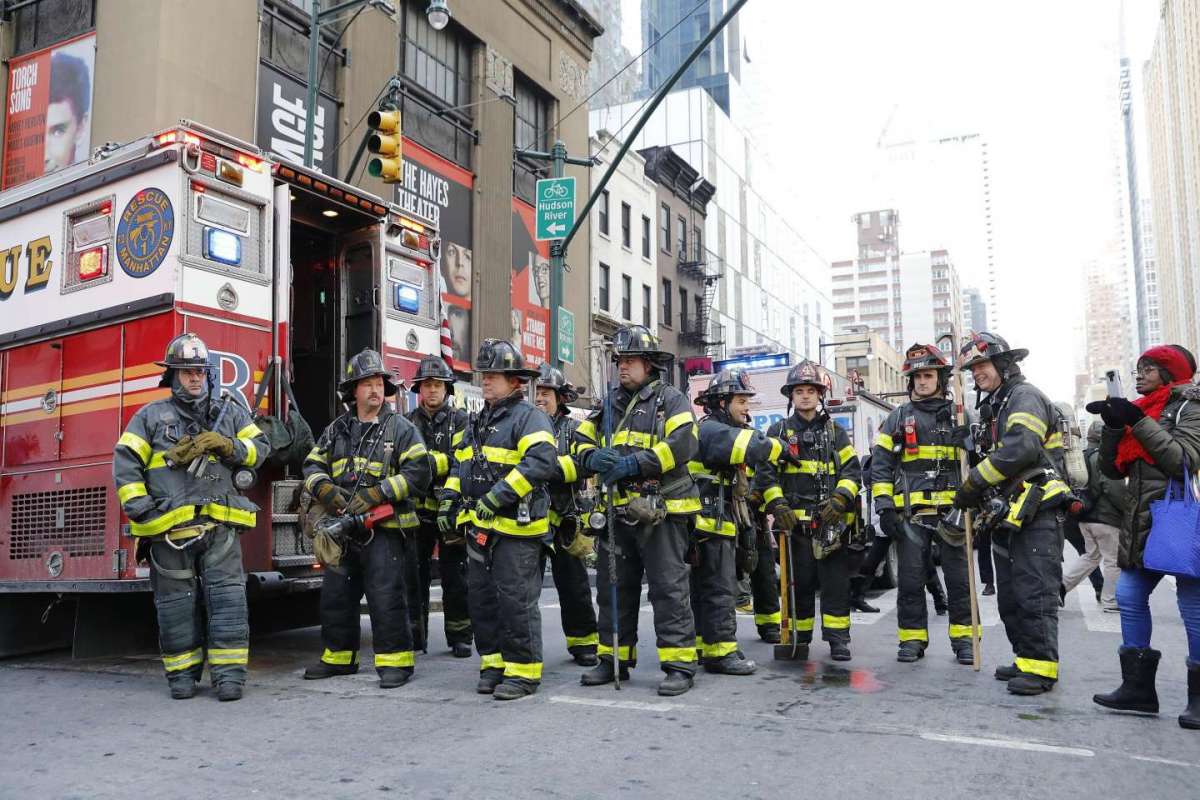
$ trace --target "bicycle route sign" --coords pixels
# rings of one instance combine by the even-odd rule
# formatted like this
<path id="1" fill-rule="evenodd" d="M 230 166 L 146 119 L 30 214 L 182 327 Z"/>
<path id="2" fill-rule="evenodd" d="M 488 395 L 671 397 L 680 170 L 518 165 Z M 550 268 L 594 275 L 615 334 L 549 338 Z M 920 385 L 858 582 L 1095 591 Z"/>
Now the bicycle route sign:
<path id="1" fill-rule="evenodd" d="M 575 222 L 576 179 L 572 177 L 540 179 L 536 184 L 536 240 L 541 241 L 550 241 L 564 238 Z"/>

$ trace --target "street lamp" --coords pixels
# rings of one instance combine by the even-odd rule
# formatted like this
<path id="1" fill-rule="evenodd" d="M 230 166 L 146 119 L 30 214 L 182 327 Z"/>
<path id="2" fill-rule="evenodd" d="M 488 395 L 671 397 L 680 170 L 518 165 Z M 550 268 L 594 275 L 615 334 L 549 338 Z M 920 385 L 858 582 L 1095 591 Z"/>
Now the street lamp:
<path id="1" fill-rule="evenodd" d="M 427 18 L 434 30 L 441 31 L 448 25 L 451 17 L 451 13 L 446 0 L 431 0 L 426 12 Z"/>

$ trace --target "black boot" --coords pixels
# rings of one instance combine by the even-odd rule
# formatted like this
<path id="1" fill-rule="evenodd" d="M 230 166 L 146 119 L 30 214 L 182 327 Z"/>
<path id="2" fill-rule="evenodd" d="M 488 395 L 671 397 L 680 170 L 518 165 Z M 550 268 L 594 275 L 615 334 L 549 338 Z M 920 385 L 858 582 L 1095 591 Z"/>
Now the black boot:
<path id="1" fill-rule="evenodd" d="M 1178 718 L 1179 725 L 1186 729 L 1200 730 L 1200 662 L 1188 660 L 1188 707 Z"/>
<path id="2" fill-rule="evenodd" d="M 996 592 L 994 584 L 989 582 L 990 583 L 986 583 L 981 593 L 983 597 L 984 596 L 992 596 L 996 594 Z"/>
<path id="3" fill-rule="evenodd" d="M 322 661 L 306 669 L 303 676 L 305 680 L 314 680 L 330 678 L 330 677 L 352 675 L 358 673 L 358 664 L 352 664 L 340 665 L 330 664 Z"/>
<path id="4" fill-rule="evenodd" d="M 170 692 L 171 699 L 189 699 L 195 696 L 197 680 L 189 676 L 184 676 L 179 678 L 169 679 L 168 683 Z"/>
<path id="5" fill-rule="evenodd" d="M 974 665 L 974 655 L 972 639 L 960 637 L 951 640 L 952 649 L 959 664 L 970 665 Z"/>
<path id="6" fill-rule="evenodd" d="M 396 688 L 402 686 L 408 682 L 412 674 L 410 669 L 398 667 L 381 667 L 377 669 L 380 679 L 379 687 L 382 689 Z"/>
<path id="7" fill-rule="evenodd" d="M 1002 665 L 997 667 L 994 672 L 994 676 L 996 680 L 1007 682 L 1021 673 L 1014 663 L 1007 665 Z"/>
<path id="8" fill-rule="evenodd" d="M 481 671 L 479 680 L 477 684 L 477 693 L 482 694 L 492 694 L 496 688 L 503 680 L 503 669 L 499 668 L 489 668 Z"/>
<path id="9" fill-rule="evenodd" d="M 658 686 L 657 693 L 662 696 L 675 696 L 683 694 L 692 688 L 693 684 L 693 678 L 690 674 L 677 670 L 668 670 L 665 677 Z"/>
<path id="10" fill-rule="evenodd" d="M 217 689 L 218 700 L 222 702 L 237 701 L 243 697 L 243 685 L 230 681 L 226 681 L 218 684 Z"/>
<path id="11" fill-rule="evenodd" d="M 587 667 L 593 667 L 599 665 L 599 659 L 596 653 L 589 649 L 583 649 L 571 653 L 572 657 L 576 664 Z"/>
<path id="12" fill-rule="evenodd" d="M 852 610 L 855 610 L 866 613 L 880 613 L 880 608 L 871 605 L 867 600 L 865 593 L 867 579 L 864 575 L 851 578 L 851 594 L 850 603 Z"/>
<path id="13" fill-rule="evenodd" d="M 615 678 L 612 657 L 600 657 L 600 664 L 581 676 L 581 686 L 597 686 L 614 682 Z M 626 666 L 622 665 L 619 673 L 621 682 L 629 680 L 629 672 Z"/>
<path id="14" fill-rule="evenodd" d="M 758 625 L 758 633 L 761 640 L 766 643 L 773 644 L 777 644 L 781 642 L 780 626 L 775 624 Z"/>
<path id="15" fill-rule="evenodd" d="M 493 693 L 493 699 L 498 701 L 513 700 L 533 695 L 537 690 L 539 684 L 517 679 L 507 679 L 495 686 Z"/>
<path id="16" fill-rule="evenodd" d="M 1020 672 L 1007 683 L 1008 692 L 1018 695 L 1027 696 L 1037 695 L 1051 691 L 1056 683 L 1055 679 L 1048 678 L 1030 673 Z"/>
<path id="17" fill-rule="evenodd" d="M 453 657 L 458 658 L 469 658 L 472 654 L 472 648 L 470 642 L 454 642 L 450 644 Z"/>
<path id="18" fill-rule="evenodd" d="M 908 663 L 916 662 L 923 657 L 926 647 L 925 643 L 917 640 L 908 640 L 900 643 L 898 648 L 897 657 L 897 662 Z"/>
<path id="19" fill-rule="evenodd" d="M 746 658 L 740 650 L 719 658 L 706 660 L 704 664 L 705 670 L 712 673 L 731 675 L 752 675 L 756 670 L 757 666 L 755 662 Z"/>
<path id="20" fill-rule="evenodd" d="M 833 661 L 847 661 L 851 660 L 851 654 L 847 642 L 836 640 L 829 642 L 831 657 Z"/>
<path id="21" fill-rule="evenodd" d="M 1148 648 L 1122 647 L 1118 650 L 1122 675 L 1122 683 L 1115 691 L 1105 694 L 1095 694 L 1092 701 L 1100 705 L 1114 710 L 1153 714 L 1157 714 L 1159 710 L 1159 703 L 1155 687 L 1155 677 L 1162 652 Z"/>

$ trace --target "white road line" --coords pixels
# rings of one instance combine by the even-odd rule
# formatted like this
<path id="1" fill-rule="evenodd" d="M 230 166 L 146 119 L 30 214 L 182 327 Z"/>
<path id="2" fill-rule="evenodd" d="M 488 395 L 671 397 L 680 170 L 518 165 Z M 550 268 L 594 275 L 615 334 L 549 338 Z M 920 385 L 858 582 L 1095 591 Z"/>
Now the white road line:
<path id="1" fill-rule="evenodd" d="M 1131 755 L 1129 757 L 1134 760 L 1142 761 L 1161 764 L 1194 768 L 1200 768 L 1200 764 L 1196 764 L 1192 763 L 1174 760 L 1158 757 Z"/>
<path id="2" fill-rule="evenodd" d="M 629 710 L 657 712 L 667 712 L 682 709 L 686 706 L 667 703 L 653 703 L 637 701 L 579 697 L 556 695 L 549 697 L 551 703 L 563 703 L 599 707 L 615 708 Z"/>
<path id="3" fill-rule="evenodd" d="M 862 625 L 873 625 L 896 609 L 898 592 L 894 588 L 877 597 L 868 597 L 868 602 L 880 609 L 880 613 L 867 613 L 852 611 L 851 616 L 851 627 Z"/>
<path id="4" fill-rule="evenodd" d="M 1095 755 L 1094 751 L 1083 748 L 1067 747 L 1043 744 L 1036 742 L 1017 740 L 981 738 L 925 732 L 920 734 L 921 739 L 929 741 L 990 747 L 1086 757 L 1091 757 Z"/>
<path id="5" fill-rule="evenodd" d="M 1120 633 L 1120 614 L 1103 612 L 1101 607 L 1095 600 L 1095 595 L 1090 582 L 1084 581 L 1072 592 L 1072 596 L 1076 599 L 1084 618 L 1085 625 L 1090 632 Z"/>

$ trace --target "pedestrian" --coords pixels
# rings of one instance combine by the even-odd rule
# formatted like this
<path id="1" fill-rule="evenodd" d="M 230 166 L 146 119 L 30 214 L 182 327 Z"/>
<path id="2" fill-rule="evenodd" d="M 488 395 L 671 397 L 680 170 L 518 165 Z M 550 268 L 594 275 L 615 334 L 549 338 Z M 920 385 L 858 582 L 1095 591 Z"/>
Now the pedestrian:
<path id="1" fill-rule="evenodd" d="M 688 553 L 694 516 L 702 509 L 697 489 L 687 467 L 698 451 L 698 428 L 686 396 L 663 381 L 663 372 L 671 369 L 672 357 L 643 325 L 628 325 L 615 332 L 612 353 L 619 383 L 609 388 L 600 408 L 579 426 L 575 434 L 576 454 L 581 466 L 612 490 L 613 506 L 603 508 L 604 513 L 614 515 L 616 574 L 609 571 L 610 542 L 606 536 L 599 537 L 597 559 L 597 592 L 600 630 L 608 634 L 613 628 L 610 588 L 617 583 L 618 650 L 615 654 L 610 639 L 599 646 L 600 665 L 580 677 L 586 687 L 628 679 L 628 670 L 636 666 L 641 582 L 645 578 L 653 614 L 659 664 L 665 676 L 656 690 L 663 696 L 681 695 L 693 687 L 696 662 L 694 618 L 690 604 Z M 611 439 L 604 434 L 611 427 Z"/>
<path id="2" fill-rule="evenodd" d="M 1103 580 L 1097 598 L 1104 612 L 1117 612 L 1116 591 L 1120 571 L 1117 561 L 1118 545 L 1122 521 L 1130 502 L 1129 493 L 1124 481 L 1107 477 L 1100 468 L 1099 460 L 1100 456 L 1101 424 L 1092 424 L 1088 432 L 1088 446 L 1084 452 L 1088 473 L 1088 483 L 1082 499 L 1083 510 L 1079 517 L 1079 526 L 1085 545 L 1085 551 L 1064 572 L 1061 594 L 1063 598 L 1098 567 L 1102 570 Z"/>
<path id="3" fill-rule="evenodd" d="M 560 616 L 568 651 L 579 666 L 595 667 L 599 662 L 597 651 L 599 642 L 597 624 L 585 558 L 594 552 L 594 541 L 585 531 L 585 512 L 580 494 L 584 481 L 571 449 L 573 434 L 579 423 L 570 415 L 568 404 L 578 398 L 578 392 L 561 371 L 543 361 L 535 385 L 535 404 L 551 419 L 557 452 L 557 474 L 549 484 L 550 498 L 550 534 L 542 555 L 543 566 L 538 572 L 544 575 L 544 562 L 548 560 L 559 599 Z"/>
<path id="4" fill-rule="evenodd" d="M 320 661 L 304 670 L 306 681 L 358 673 L 362 600 L 366 596 L 371 622 L 376 669 L 381 689 L 396 688 L 408 682 L 414 670 L 413 627 L 409 613 L 407 581 L 409 550 L 405 537 L 415 536 L 419 523 L 415 504 L 427 494 L 431 476 L 426 447 L 417 428 L 386 401 L 397 394 L 397 387 L 378 352 L 367 348 L 350 359 L 338 388 L 347 410 L 326 428 L 304 461 L 305 488 L 330 516 L 356 517 L 390 504 L 393 512 L 369 530 L 356 522 L 348 534 L 336 538 L 319 531 L 314 542 L 324 561 L 320 601 L 321 637 L 324 648 Z"/>
<path id="5" fill-rule="evenodd" d="M 439 524 L 443 529 L 452 523 L 466 526 L 468 553 L 468 599 L 476 646 L 481 658 L 477 693 L 492 694 L 495 700 L 514 700 L 534 694 L 540 685 L 543 668 L 540 608 L 542 539 L 550 532 L 548 483 L 559 472 L 551 420 L 525 398 L 525 383 L 539 375 L 538 370 L 525 367 L 522 357 L 509 341 L 485 338 L 473 364 L 480 375 L 484 409 L 470 416 L 462 447 L 456 453 L 458 472 L 447 480 L 439 512 Z"/>
<path id="6" fill-rule="evenodd" d="M 790 533 L 788 570 L 795 585 L 796 603 L 789 607 L 791 629 L 799 643 L 798 654 L 806 660 L 815 622 L 815 597 L 818 585 L 821 593 L 822 639 L 829 643 L 832 660 L 850 661 L 850 573 L 848 549 L 849 529 L 853 524 L 861 477 L 860 463 L 845 429 L 835 424 L 823 405 L 827 387 L 822 367 L 805 359 L 790 370 L 781 391 L 795 411 L 769 427 L 768 436 L 781 439 L 788 450 L 787 460 L 775 465 L 767 462 L 756 473 L 755 488 L 761 493 L 779 528 Z"/>
<path id="7" fill-rule="evenodd" d="M 215 398 L 215 366 L 202 339 L 188 332 L 172 339 L 159 366 L 165 368 L 158 386 L 171 389 L 169 397 L 146 404 L 134 414 L 113 451 L 113 474 L 117 493 L 137 546 L 137 561 L 148 560 L 158 624 L 160 648 L 171 698 L 193 698 L 207 656 L 212 681 L 222 702 L 241 699 L 248 665 L 248 612 L 239 533 L 255 527 L 257 506 L 243 496 L 232 480 L 239 468 L 253 469 L 271 454 L 268 439 L 252 420 L 247 408 L 231 397 Z"/>
<path id="8" fill-rule="evenodd" d="M 974 664 L 965 538 L 940 522 L 952 506 L 961 475 L 962 448 L 956 435 L 953 405 L 948 396 L 952 364 L 935 345 L 917 343 L 907 350 L 902 374 L 908 381 L 909 400 L 896 408 L 881 425 L 872 454 L 871 491 L 882 527 L 896 544 L 899 568 L 897 661 L 912 663 L 922 658 L 928 645 L 928 616 L 925 594 L 927 584 L 935 587 L 935 611 L 938 599 L 950 613 L 948 632 L 951 648 L 959 664 Z M 932 562 L 932 549 L 937 539 L 946 580 L 948 605 Z"/>
<path id="9" fill-rule="evenodd" d="M 438 527 L 437 512 L 447 478 L 456 471 L 457 463 L 453 452 L 461 446 L 468 413 L 453 404 L 454 374 L 442 358 L 433 354 L 423 357 L 412 380 L 412 386 L 418 397 L 418 404 L 407 416 L 420 432 L 428 451 L 432 476 L 431 488 L 416 509 L 421 524 L 415 538 L 415 570 L 409 569 L 414 581 L 409 589 L 410 612 L 416 621 L 414 647 L 425 651 L 428 632 L 430 586 L 432 579 L 432 559 L 435 549 L 438 556 L 439 578 L 442 591 L 443 626 L 447 644 L 455 658 L 470 658 L 472 633 L 467 600 L 466 541 L 459 529 L 452 525 L 443 533 Z"/>
<path id="10" fill-rule="evenodd" d="M 1159 703 L 1154 683 L 1161 652 L 1150 648 L 1152 623 L 1148 599 L 1164 574 L 1146 569 L 1142 559 L 1151 528 L 1151 504 L 1165 496 L 1169 481 L 1185 475 L 1190 479 L 1200 461 L 1200 388 L 1190 384 L 1197 365 L 1191 353 L 1179 345 L 1168 345 L 1149 348 L 1137 361 L 1136 391 L 1142 396 L 1133 403 L 1119 396 L 1088 404 L 1087 411 L 1100 414 L 1104 424 L 1100 442 L 1099 467 L 1109 479 L 1126 480 L 1130 498 L 1119 533 L 1118 564 L 1121 570 L 1116 593 L 1121 618 L 1122 644 L 1118 650 L 1123 682 L 1114 692 L 1094 695 L 1095 703 L 1117 710 L 1158 713 Z M 1188 706 L 1178 720 L 1181 727 L 1200 730 L 1200 579 L 1176 575 L 1177 602 L 1186 632 L 1188 647 L 1187 674 Z"/>
<path id="11" fill-rule="evenodd" d="M 1058 628 L 1059 590 L 1062 578 L 1063 509 L 1071 494 L 1063 478 L 1062 446 L 1051 447 L 1058 434 L 1058 411 L 1041 391 L 1026 381 L 1018 366 L 1029 350 L 1011 348 L 1002 337 L 985 331 L 973 335 L 960 349 L 960 369 L 972 371 L 978 393 L 979 433 L 975 440 L 977 463 L 954 495 L 955 508 L 976 511 L 976 528 L 991 533 L 996 572 L 998 609 L 1015 656 L 1013 664 L 997 667 L 995 678 L 1006 681 L 1009 692 L 1020 695 L 1037 695 L 1051 690 L 1059 679 Z"/>

